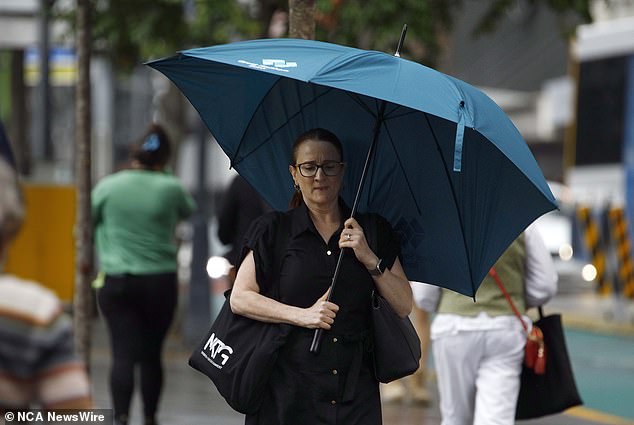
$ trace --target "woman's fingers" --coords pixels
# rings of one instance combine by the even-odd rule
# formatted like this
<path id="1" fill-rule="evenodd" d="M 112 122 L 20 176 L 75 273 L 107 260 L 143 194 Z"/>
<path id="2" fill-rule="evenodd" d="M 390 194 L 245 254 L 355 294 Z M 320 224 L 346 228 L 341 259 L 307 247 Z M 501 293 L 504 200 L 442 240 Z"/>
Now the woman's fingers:
<path id="1" fill-rule="evenodd" d="M 332 305 L 328 306 L 324 306 L 320 312 L 323 316 L 327 317 L 334 318 L 336 317 L 336 313 L 338 310 L 338 306 L 334 304 L 330 303 L 328 303 Z"/>
<path id="2" fill-rule="evenodd" d="M 369 246 L 362 228 L 354 218 L 349 218 L 344 223 L 344 228 L 340 235 L 339 244 L 339 248 L 350 248 L 354 250 L 356 258 L 368 268 L 372 268 L 376 263 L 375 257 L 377 257 Z"/>
<path id="3" fill-rule="evenodd" d="M 320 314 L 320 320 L 319 327 L 329 330 L 334 322 L 336 317 L 336 313 L 339 311 L 339 306 L 331 302 L 325 301 L 321 303 Z"/>
<path id="4" fill-rule="evenodd" d="M 360 230 L 362 231 L 363 230 L 357 221 L 353 217 L 349 217 L 344 223 L 344 228 L 347 229 Z"/>
<path id="5" fill-rule="evenodd" d="M 306 317 L 304 326 L 308 328 L 322 328 L 326 330 L 329 330 L 334 322 L 337 313 L 339 309 L 339 306 L 331 302 L 326 300 L 330 292 L 329 288 L 315 303 L 315 304 L 306 310 Z"/>

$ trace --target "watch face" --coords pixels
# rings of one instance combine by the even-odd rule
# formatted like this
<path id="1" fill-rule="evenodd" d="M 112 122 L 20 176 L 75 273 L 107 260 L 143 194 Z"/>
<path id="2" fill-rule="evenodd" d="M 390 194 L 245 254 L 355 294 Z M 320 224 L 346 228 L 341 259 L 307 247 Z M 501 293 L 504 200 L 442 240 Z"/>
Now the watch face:
<path id="1" fill-rule="evenodd" d="M 383 272 L 385 270 L 385 266 L 382 265 L 382 259 L 379 259 L 378 263 L 377 264 L 374 269 L 372 269 L 368 270 L 371 276 L 380 276 Z"/>
<path id="2" fill-rule="evenodd" d="M 380 259 L 376 267 L 381 274 L 385 271 L 386 267 L 386 265 L 383 261 L 383 259 Z"/>

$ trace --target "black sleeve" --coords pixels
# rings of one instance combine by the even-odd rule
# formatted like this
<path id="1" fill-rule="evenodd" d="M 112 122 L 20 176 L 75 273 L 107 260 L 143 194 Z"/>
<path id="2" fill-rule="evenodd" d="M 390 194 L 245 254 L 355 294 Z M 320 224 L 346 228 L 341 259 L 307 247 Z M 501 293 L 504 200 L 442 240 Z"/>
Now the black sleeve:
<path id="1" fill-rule="evenodd" d="M 391 269 L 395 261 L 401 254 L 401 243 L 399 235 L 394 230 L 389 222 L 384 218 L 382 216 L 376 215 L 377 231 L 378 248 L 377 256 L 382 259 L 387 268 Z"/>
<path id="2" fill-rule="evenodd" d="M 275 259 L 278 254 L 274 252 L 275 250 L 276 236 L 278 229 L 281 213 L 275 211 L 263 215 L 256 219 L 252 222 L 244 237 L 241 251 L 239 264 L 241 264 L 249 251 L 253 251 L 256 271 L 256 280 L 260 288 L 260 292 L 264 294 L 268 293 L 271 288 L 271 281 L 275 265 Z"/>
<path id="3" fill-rule="evenodd" d="M 222 205 L 218 215 L 218 237 L 223 244 L 229 244 L 233 243 L 236 231 L 236 224 L 238 212 L 237 209 L 236 179 L 234 179 L 225 193 L 222 200 Z"/>

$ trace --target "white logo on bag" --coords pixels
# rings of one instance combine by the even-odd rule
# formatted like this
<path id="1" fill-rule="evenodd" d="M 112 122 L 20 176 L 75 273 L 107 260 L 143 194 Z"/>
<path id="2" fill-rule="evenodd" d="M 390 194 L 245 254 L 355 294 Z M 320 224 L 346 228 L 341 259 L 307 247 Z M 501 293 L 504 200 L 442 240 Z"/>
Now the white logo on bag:
<path id="1" fill-rule="evenodd" d="M 243 64 L 255 69 L 262 70 L 273 70 L 285 72 L 289 72 L 288 68 L 297 68 L 298 66 L 297 62 L 288 62 L 282 59 L 262 59 L 262 63 L 260 64 L 255 63 L 244 60 L 238 60 L 238 63 Z"/>
<path id="2" fill-rule="evenodd" d="M 212 333 L 202 349 L 205 350 L 209 350 L 210 356 L 208 356 L 203 350 L 201 354 L 216 367 L 220 369 L 225 365 L 228 360 L 230 355 L 233 354 L 233 349 L 215 336 L 215 333 Z M 216 363 L 216 359 L 219 354 L 221 360 L 220 364 Z M 228 354 L 224 354 L 225 350 Z"/>

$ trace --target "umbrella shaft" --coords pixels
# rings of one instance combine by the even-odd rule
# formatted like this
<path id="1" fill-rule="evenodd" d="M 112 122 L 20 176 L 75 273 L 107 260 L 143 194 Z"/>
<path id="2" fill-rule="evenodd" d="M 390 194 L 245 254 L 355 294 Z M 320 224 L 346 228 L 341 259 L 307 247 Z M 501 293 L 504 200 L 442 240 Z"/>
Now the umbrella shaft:
<path id="1" fill-rule="evenodd" d="M 338 259 L 334 273 L 331 282 L 330 291 L 327 298 L 327 301 L 331 302 L 333 295 L 334 291 L 336 282 L 338 277 L 345 249 L 350 249 L 348 248 L 344 248 L 340 250 Z M 323 336 L 323 329 L 319 328 L 320 329 L 316 329 L 311 343 L 310 352 L 316 355 L 319 351 L 321 340 Z"/>
<path id="2" fill-rule="evenodd" d="M 367 154 L 364 166 L 351 212 L 351 217 L 355 216 L 359 201 L 366 177 L 370 162 L 372 159 L 378 140 L 381 126 L 383 122 L 384 113 L 386 108 L 386 103 L 384 100 L 380 107 L 379 113 L 376 119 L 373 131 L 373 136 L 371 144 Z M 343 258 L 344 251 L 344 247 L 340 252 L 334 273 L 332 279 L 330 292 L 326 301 L 331 301 L 335 289 L 335 285 L 338 277 L 340 268 Z M 319 351 L 321 340 L 323 336 L 323 329 L 320 328 L 315 330 L 315 331 L 309 352 L 317 354 Z"/>
<path id="3" fill-rule="evenodd" d="M 400 52 L 403 45 L 404 41 L 407 31 L 407 24 L 404 24 L 402 29 L 401 36 L 400 36 L 396 51 L 394 55 L 394 56 L 399 57 L 400 57 Z"/>
<path id="4" fill-rule="evenodd" d="M 381 126 L 384 120 L 384 114 L 387 102 L 383 101 L 380 107 L 379 113 L 376 119 L 373 131 L 373 135 L 371 144 L 367 154 L 355 197 L 352 208 L 351 217 L 355 216 L 358 205 L 366 178 L 367 171 L 377 146 Z"/>

